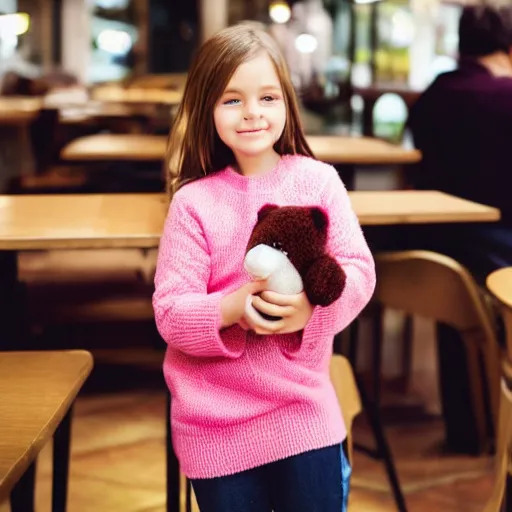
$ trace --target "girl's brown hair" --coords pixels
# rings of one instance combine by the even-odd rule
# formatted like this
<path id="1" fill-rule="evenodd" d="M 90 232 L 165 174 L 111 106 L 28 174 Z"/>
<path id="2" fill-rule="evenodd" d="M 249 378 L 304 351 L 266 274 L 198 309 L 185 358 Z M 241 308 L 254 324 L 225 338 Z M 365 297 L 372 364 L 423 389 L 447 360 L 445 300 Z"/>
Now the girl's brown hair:
<path id="1" fill-rule="evenodd" d="M 216 104 L 222 95 L 230 79 L 240 64 L 253 57 L 261 50 L 266 51 L 274 65 L 282 87 L 286 109 L 286 122 L 283 133 L 273 148 L 280 154 L 298 154 L 314 156 L 304 136 L 295 92 L 289 76 L 287 67 L 277 45 L 270 35 L 249 25 L 242 24 L 229 27 L 219 32 L 203 44 L 196 55 L 189 71 L 182 101 L 170 134 L 165 160 L 168 191 L 171 197 L 181 185 L 219 170 L 235 163 L 233 153 L 218 137 L 214 124 L 213 115 Z"/>

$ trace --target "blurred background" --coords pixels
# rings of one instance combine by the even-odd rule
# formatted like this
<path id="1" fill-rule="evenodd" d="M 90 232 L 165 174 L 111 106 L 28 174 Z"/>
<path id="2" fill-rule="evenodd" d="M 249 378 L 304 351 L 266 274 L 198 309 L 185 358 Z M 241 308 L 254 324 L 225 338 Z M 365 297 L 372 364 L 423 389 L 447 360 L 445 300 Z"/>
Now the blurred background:
<path id="1" fill-rule="evenodd" d="M 497 483 L 495 445 L 502 443 L 498 458 L 512 453 L 498 437 L 497 403 L 500 399 L 500 355 L 505 342 L 497 306 L 478 271 L 461 265 L 486 245 L 471 237 L 460 243 L 453 234 L 472 234 L 476 225 L 491 235 L 490 256 L 497 244 L 492 227 L 505 228 L 506 255 L 494 267 L 512 267 L 512 230 L 499 219 L 510 203 L 509 153 L 512 122 L 512 25 L 506 47 L 473 56 L 469 68 L 451 75 L 432 103 L 422 103 L 415 140 L 407 122 L 411 112 L 438 76 L 459 67 L 459 22 L 465 1 L 455 0 L 0 0 L 0 326 L 0 404 L 11 403 L 10 413 L 0 407 L 0 507 L 2 511 L 2 468 L 8 468 L 1 442 L 6 439 L 24 455 L 34 447 L 18 434 L 30 426 L 46 428 L 48 417 L 35 415 L 33 404 L 63 393 L 70 404 L 80 386 L 58 379 L 66 365 L 60 363 L 25 387 L 13 383 L 28 369 L 22 354 L 9 382 L 3 357 L 10 351 L 88 349 L 96 365 L 76 402 L 67 508 L 72 512 L 147 512 L 192 510 L 176 465 L 172 490 L 166 488 L 167 392 L 160 372 L 165 346 L 155 329 L 151 299 L 159 239 L 166 210 L 163 156 L 194 52 L 205 39 L 224 27 L 241 22 L 258 24 L 276 39 L 289 66 L 307 137 L 317 157 L 335 166 L 344 181 L 380 269 L 382 288 L 358 320 L 335 339 L 336 351 L 349 356 L 363 400 L 347 407 L 358 415 L 352 433 L 355 444 L 350 512 L 481 512 Z M 52 444 L 38 443 L 36 500 L 38 512 L 51 510 Z M 441 178 L 425 185 L 406 180 L 410 170 L 414 176 Z M 403 249 L 435 249 L 416 266 L 416 254 Z M 450 246 L 427 241 L 459 245 L 455 259 L 444 259 Z M 438 329 L 443 322 L 460 332 L 443 337 Z M 55 389 L 47 392 L 43 384 L 56 379 Z M 512 444 L 512 422 L 509 418 L 507 434 Z M 11 511 L 34 512 L 24 505 Z M 512 305 L 512 276 L 507 291 Z M 395 251 L 398 264 L 384 251 Z M 385 436 L 392 449 L 385 453 Z M 11 427 L 11 438 L 1 429 Z"/>
<path id="2" fill-rule="evenodd" d="M 317 129 L 352 130 L 363 133 L 374 133 L 393 140 L 399 140 L 410 102 L 438 73 L 455 68 L 458 38 L 457 30 L 461 7 L 460 1 L 440 2 L 436 0 L 392 0 L 380 1 L 358 0 L 304 0 L 300 1 L 238 0 L 167 1 L 161 0 L 0 0 L 0 72 L 3 78 L 10 72 L 30 80 L 52 82 L 74 81 L 88 93 L 96 86 L 113 82 L 128 84 L 143 75 L 185 74 L 195 49 L 202 40 L 224 26 L 246 20 L 252 20 L 265 26 L 279 42 L 292 72 L 294 83 L 301 95 L 304 107 Z"/>

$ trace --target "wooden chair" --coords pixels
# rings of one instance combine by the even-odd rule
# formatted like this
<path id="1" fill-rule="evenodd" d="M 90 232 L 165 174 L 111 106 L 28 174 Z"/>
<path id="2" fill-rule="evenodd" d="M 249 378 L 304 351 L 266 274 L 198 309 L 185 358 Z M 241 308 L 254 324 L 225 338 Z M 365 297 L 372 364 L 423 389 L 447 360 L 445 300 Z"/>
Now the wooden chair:
<path id="1" fill-rule="evenodd" d="M 484 511 L 485 512 L 499 512 L 512 509 L 512 496 L 506 496 L 507 480 L 512 479 L 512 393 L 511 389 L 512 383 L 512 365 L 508 361 L 504 361 L 503 370 L 503 377 L 501 381 L 501 398 L 500 403 L 496 458 L 495 465 L 495 481 L 493 491 Z"/>
<path id="2" fill-rule="evenodd" d="M 479 445 L 482 450 L 486 450 L 492 436 L 486 420 L 486 408 L 489 407 L 493 424 L 497 425 L 499 401 L 499 390 L 500 360 L 498 343 L 490 312 L 473 278 L 465 268 L 453 259 L 437 253 L 419 250 L 377 254 L 375 258 L 378 279 L 373 300 L 384 307 L 402 311 L 410 315 L 417 315 L 449 325 L 458 331 L 465 344 L 469 374 L 472 405 L 475 417 Z M 378 379 L 380 375 L 380 361 L 376 360 L 373 378 Z M 484 394 L 484 375 L 487 382 L 490 396 L 487 400 Z"/>
<path id="3" fill-rule="evenodd" d="M 489 291 L 499 304 L 504 325 L 506 342 L 502 366 L 501 394 L 496 463 L 496 478 L 493 493 L 484 512 L 496 512 L 512 509 L 512 496 L 506 496 L 507 483 L 512 477 L 512 267 L 506 267 L 493 272 L 487 277 L 486 284 Z"/>
<path id="4" fill-rule="evenodd" d="M 350 464 L 353 465 L 353 456 L 352 427 L 354 419 L 362 410 L 362 406 L 357 385 L 352 368 L 348 359 L 340 355 L 336 354 L 331 358 L 330 371 L 331 380 L 335 389 L 347 430 L 347 440 L 349 459 Z"/>
<path id="5" fill-rule="evenodd" d="M 341 409 L 347 431 L 347 443 L 349 462 L 353 466 L 352 441 L 352 427 L 355 417 L 361 412 L 362 408 L 361 401 L 353 371 L 349 361 L 343 356 L 337 354 L 332 356 L 330 367 L 330 375 Z M 187 512 L 192 512 L 192 508 L 193 494 L 190 482 L 186 481 L 186 503 L 185 507 Z M 170 439 L 168 435 L 167 447 L 172 449 L 170 445 Z M 174 458 L 174 452 L 170 455 Z M 168 409 L 167 414 L 170 414 Z"/>
<path id="6" fill-rule="evenodd" d="M 512 267 L 506 267 L 493 272 L 487 277 L 486 284 L 488 289 L 492 295 L 498 302 L 500 306 L 501 317 L 504 323 L 506 343 L 505 352 L 505 356 L 508 361 L 512 362 Z"/>

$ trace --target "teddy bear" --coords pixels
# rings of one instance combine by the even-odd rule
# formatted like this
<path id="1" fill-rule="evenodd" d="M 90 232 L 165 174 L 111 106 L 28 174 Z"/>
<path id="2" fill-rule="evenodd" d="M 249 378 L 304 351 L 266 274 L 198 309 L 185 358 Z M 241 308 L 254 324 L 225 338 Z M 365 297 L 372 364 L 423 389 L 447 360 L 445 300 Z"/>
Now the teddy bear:
<path id="1" fill-rule="evenodd" d="M 346 277 L 343 270 L 333 257 L 327 253 L 327 243 L 329 220 L 325 212 L 319 207 L 286 206 L 282 207 L 268 203 L 259 210 L 256 223 L 249 240 L 244 261 L 244 268 L 253 279 L 264 279 L 268 281 L 269 290 L 282 294 L 297 294 L 304 291 L 312 305 L 328 306 L 338 299 L 343 291 Z M 252 304 L 252 297 L 248 297 L 245 309 L 246 314 L 254 321 L 262 317 L 268 320 L 277 320 L 257 311 Z"/>

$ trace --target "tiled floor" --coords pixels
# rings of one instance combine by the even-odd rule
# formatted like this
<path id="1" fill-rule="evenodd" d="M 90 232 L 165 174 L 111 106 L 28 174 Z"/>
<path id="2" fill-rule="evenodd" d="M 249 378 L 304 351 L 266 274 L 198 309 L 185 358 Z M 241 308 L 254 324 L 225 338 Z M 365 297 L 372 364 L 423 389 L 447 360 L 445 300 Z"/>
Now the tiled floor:
<path id="1" fill-rule="evenodd" d="M 155 512 L 165 510 L 164 475 L 164 422 L 165 396 L 160 386 L 159 359 L 146 350 L 145 356 L 135 358 L 150 364 L 136 366 L 105 364 L 105 353 L 98 355 L 93 376 L 76 404 L 70 478 L 69 511 L 74 512 Z M 387 427 L 389 436 L 410 512 L 481 512 L 492 487 L 492 459 L 444 455 L 440 449 L 442 438 L 442 424 L 436 419 L 423 424 Z M 356 451 L 353 477 L 350 510 L 354 512 L 384 512 L 396 510 L 389 492 L 386 477 L 381 464 Z M 50 446 L 41 455 L 38 470 L 37 498 L 38 512 L 50 512 Z M 354 434 L 357 441 L 367 443 L 372 441 L 363 416 L 355 424 Z"/>

